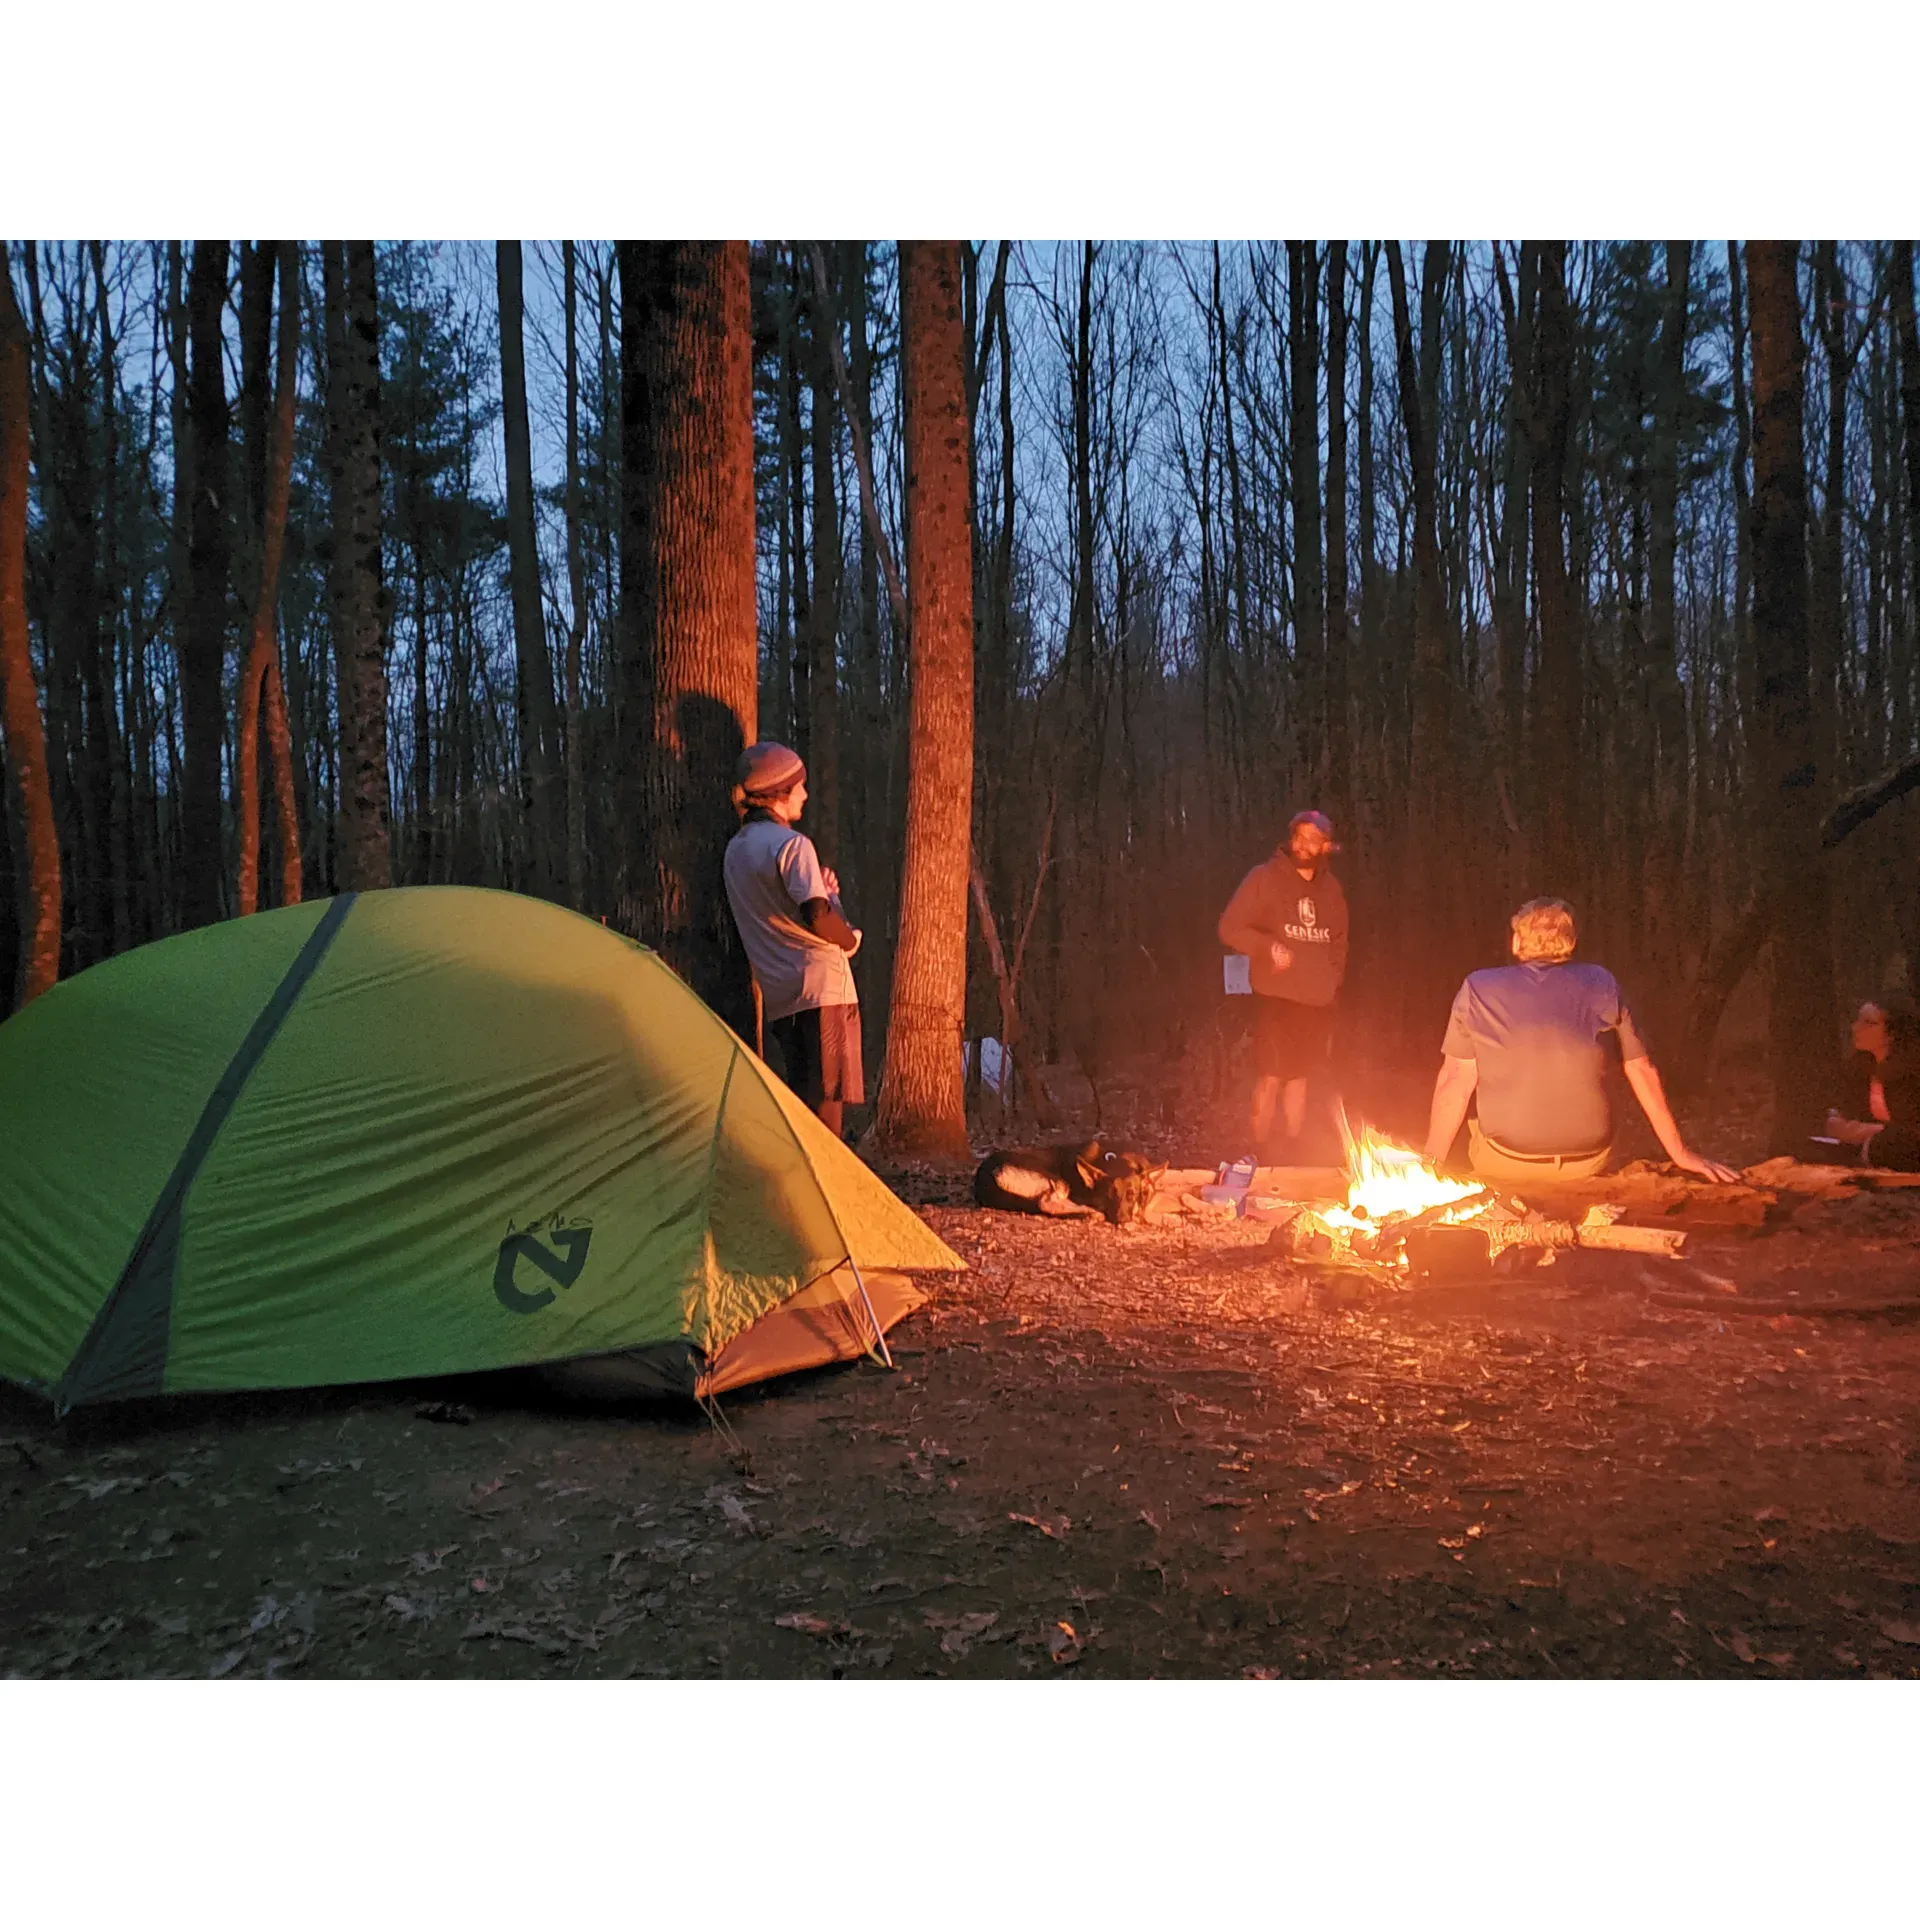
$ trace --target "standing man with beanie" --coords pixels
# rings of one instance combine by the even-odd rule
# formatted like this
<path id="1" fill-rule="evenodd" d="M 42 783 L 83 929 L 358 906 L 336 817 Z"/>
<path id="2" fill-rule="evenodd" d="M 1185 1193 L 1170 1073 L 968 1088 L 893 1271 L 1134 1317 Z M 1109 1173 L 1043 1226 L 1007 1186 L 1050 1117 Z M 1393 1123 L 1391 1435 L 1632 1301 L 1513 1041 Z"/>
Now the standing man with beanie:
<path id="1" fill-rule="evenodd" d="M 1345 973 L 1348 951 L 1348 911 L 1343 889 L 1326 867 L 1337 847 L 1327 815 L 1310 810 L 1293 815 L 1286 840 L 1242 881 L 1219 920 L 1221 943 L 1247 956 L 1256 1009 L 1251 1123 L 1256 1154 L 1267 1159 L 1297 1155 L 1305 1117 L 1309 1076 L 1325 1069 L 1329 1056 L 1335 1001 Z M 1277 1105 L 1285 1136 L 1276 1144 L 1271 1137 Z"/>
<path id="2" fill-rule="evenodd" d="M 806 803 L 806 767 L 798 754 L 782 744 L 765 740 L 747 748 L 740 757 L 732 800 L 743 822 L 725 850 L 723 879 L 764 1006 L 767 1034 L 778 1043 L 784 1080 L 837 1137 L 841 1136 L 844 1105 L 865 1101 L 860 1015 L 849 961 L 862 937 L 843 917 L 836 875 L 822 867 L 812 840 L 794 829 Z"/>

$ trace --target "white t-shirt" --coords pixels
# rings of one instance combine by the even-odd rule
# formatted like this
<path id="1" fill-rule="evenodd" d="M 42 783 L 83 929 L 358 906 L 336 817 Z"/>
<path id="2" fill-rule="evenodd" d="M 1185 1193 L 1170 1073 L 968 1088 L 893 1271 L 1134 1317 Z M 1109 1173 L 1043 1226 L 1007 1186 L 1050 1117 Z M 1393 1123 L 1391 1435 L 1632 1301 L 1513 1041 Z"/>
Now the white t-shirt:
<path id="1" fill-rule="evenodd" d="M 724 856 L 724 877 L 730 904 L 763 998 L 766 1019 L 778 1019 L 809 1008 L 858 1003 L 847 951 L 809 932 L 794 911 L 811 899 L 828 898 L 838 911 L 838 897 L 830 896 L 814 844 L 806 835 L 770 819 L 754 819 L 742 826 L 729 842 Z"/>

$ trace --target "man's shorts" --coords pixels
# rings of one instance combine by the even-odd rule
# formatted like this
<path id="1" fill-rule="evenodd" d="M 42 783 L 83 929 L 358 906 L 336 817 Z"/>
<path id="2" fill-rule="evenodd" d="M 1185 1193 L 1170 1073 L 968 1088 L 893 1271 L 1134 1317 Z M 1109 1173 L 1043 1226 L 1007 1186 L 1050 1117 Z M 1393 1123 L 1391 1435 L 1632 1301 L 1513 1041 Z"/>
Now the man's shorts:
<path id="1" fill-rule="evenodd" d="M 767 1023 L 767 1037 L 778 1045 L 783 1078 L 794 1093 L 810 1107 L 830 1101 L 856 1105 L 865 1101 L 859 1005 L 850 1003 L 803 1010 Z"/>
<path id="2" fill-rule="evenodd" d="M 1253 1064 L 1256 1077 L 1288 1081 L 1306 1078 L 1324 1070 L 1328 1061 L 1334 1014 L 1333 1006 L 1310 1006 L 1276 996 L 1256 995 L 1253 1041 Z"/>

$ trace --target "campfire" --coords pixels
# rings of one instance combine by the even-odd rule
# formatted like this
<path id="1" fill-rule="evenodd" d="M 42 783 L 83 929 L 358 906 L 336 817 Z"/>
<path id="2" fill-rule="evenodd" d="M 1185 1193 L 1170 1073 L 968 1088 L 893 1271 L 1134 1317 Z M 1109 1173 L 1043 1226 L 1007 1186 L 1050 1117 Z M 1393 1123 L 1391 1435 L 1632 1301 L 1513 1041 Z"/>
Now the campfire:
<path id="1" fill-rule="evenodd" d="M 1508 1248 L 1526 1249 L 1516 1263 L 1550 1263 L 1558 1249 L 1576 1246 L 1673 1257 L 1684 1247 L 1685 1234 L 1677 1230 L 1619 1225 L 1622 1207 L 1586 1206 L 1579 1221 L 1554 1218 L 1523 1198 L 1444 1175 L 1418 1153 L 1364 1124 L 1357 1134 L 1346 1131 L 1347 1194 L 1343 1203 L 1303 1204 L 1274 1227 L 1269 1244 L 1296 1260 L 1378 1273 L 1408 1273 L 1427 1279 L 1469 1278 L 1484 1273 Z"/>

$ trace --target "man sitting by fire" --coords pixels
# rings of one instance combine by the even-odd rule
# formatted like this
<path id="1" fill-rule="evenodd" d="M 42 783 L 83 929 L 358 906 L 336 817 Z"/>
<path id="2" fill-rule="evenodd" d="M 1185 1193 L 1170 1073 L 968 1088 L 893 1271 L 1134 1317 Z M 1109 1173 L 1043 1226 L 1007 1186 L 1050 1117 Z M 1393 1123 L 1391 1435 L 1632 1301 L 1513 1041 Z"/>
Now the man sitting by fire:
<path id="1" fill-rule="evenodd" d="M 1573 910 L 1563 899 L 1539 898 L 1525 904 L 1511 918 L 1513 964 L 1470 973 L 1455 996 L 1433 1096 L 1426 1154 L 1436 1166 L 1449 1154 L 1470 1101 L 1477 1095 L 1478 1115 L 1469 1124 L 1469 1159 L 1475 1175 L 1491 1185 L 1523 1188 L 1589 1178 L 1602 1172 L 1612 1147 L 1612 1116 L 1606 1092 L 1604 1035 L 1616 1035 L 1626 1078 L 1666 1154 L 1679 1168 L 1715 1182 L 1736 1181 L 1734 1170 L 1688 1149 L 1671 1114 L 1659 1076 L 1613 975 L 1601 966 L 1572 962 L 1577 936 Z"/>

